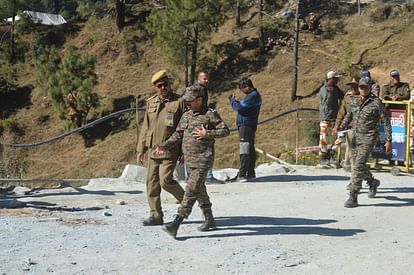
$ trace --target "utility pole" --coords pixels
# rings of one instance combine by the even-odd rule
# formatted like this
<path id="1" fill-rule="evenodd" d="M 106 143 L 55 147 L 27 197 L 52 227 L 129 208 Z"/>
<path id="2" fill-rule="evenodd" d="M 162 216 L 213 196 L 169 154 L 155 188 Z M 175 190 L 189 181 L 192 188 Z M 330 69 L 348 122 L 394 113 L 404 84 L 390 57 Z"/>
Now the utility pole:
<path id="1" fill-rule="evenodd" d="M 292 81 L 291 100 L 293 101 L 297 100 L 297 105 L 295 125 L 296 126 L 295 145 L 296 150 L 295 151 L 295 163 L 298 164 L 298 160 L 299 156 L 297 149 L 299 146 L 299 124 L 300 120 L 299 113 L 299 101 L 297 97 L 297 92 L 298 70 L 298 54 L 299 32 L 299 21 L 300 13 L 299 15 L 300 7 L 300 0 L 297 0 L 296 6 L 295 23 L 295 36 L 294 40 L 293 59 Z"/>
<path id="2" fill-rule="evenodd" d="M 295 21 L 295 35 L 294 39 L 293 60 L 292 81 L 291 96 L 291 100 L 294 101 L 297 99 L 297 90 L 298 70 L 298 50 L 299 30 L 299 20 L 300 0 L 297 0 L 296 8 Z"/>

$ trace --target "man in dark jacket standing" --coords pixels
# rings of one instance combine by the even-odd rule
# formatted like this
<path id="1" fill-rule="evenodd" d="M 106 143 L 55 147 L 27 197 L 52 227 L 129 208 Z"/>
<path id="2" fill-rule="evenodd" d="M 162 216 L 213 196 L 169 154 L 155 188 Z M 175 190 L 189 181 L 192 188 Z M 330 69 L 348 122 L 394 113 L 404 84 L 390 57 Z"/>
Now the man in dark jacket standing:
<path id="1" fill-rule="evenodd" d="M 256 154 L 254 145 L 255 133 L 257 128 L 258 118 L 262 101 L 259 93 L 249 78 L 242 78 L 239 82 L 238 88 L 245 94 L 244 99 L 240 101 L 235 98 L 234 94 L 229 97 L 231 107 L 237 112 L 237 123 L 240 139 L 240 167 L 238 177 L 243 182 L 250 180 L 254 180 L 256 176 L 255 174 Z"/>
<path id="2" fill-rule="evenodd" d="M 329 71 L 327 75 L 325 84 L 320 88 L 320 103 L 319 107 L 320 119 L 320 135 L 319 144 L 320 150 L 319 154 L 320 160 L 320 165 L 329 164 L 329 157 L 327 145 L 328 145 L 327 138 L 328 132 L 334 128 L 339 108 L 340 103 L 344 96 L 343 92 L 339 88 L 337 85 L 340 75 L 333 71 Z"/>

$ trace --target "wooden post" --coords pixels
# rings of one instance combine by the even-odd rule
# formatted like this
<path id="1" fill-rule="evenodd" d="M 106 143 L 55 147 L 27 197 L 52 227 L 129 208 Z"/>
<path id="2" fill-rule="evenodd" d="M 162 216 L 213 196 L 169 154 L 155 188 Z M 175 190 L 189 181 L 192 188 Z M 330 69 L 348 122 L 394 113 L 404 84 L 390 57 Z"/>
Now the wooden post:
<path id="1" fill-rule="evenodd" d="M 357 0 L 358 6 L 358 15 L 361 15 L 361 4 L 360 0 Z"/>
<path id="2" fill-rule="evenodd" d="M 299 110 L 300 108 L 299 103 L 300 105 L 299 100 L 296 100 L 297 104 L 296 115 L 296 128 L 295 147 L 295 164 L 298 164 L 298 158 L 299 152 L 298 154 L 297 148 L 299 148 L 299 122 L 300 124 Z"/>

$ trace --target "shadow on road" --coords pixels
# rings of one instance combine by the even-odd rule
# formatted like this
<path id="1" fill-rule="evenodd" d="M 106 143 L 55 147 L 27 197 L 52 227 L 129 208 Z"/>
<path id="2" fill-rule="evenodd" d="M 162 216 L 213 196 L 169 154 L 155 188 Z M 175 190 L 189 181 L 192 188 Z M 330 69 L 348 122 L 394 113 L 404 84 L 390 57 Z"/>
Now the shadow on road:
<path id="1" fill-rule="evenodd" d="M 306 176 L 300 175 L 296 175 L 283 174 L 279 175 L 275 175 L 259 177 L 256 178 L 255 182 L 280 182 L 301 181 L 318 181 L 316 182 L 323 181 L 346 181 L 350 180 L 350 177 L 345 176 L 325 175 Z"/>
<path id="2" fill-rule="evenodd" d="M 366 231 L 359 229 L 345 229 L 314 226 L 337 222 L 336 220 L 326 219 L 321 219 L 293 218 L 289 217 L 281 218 L 254 216 L 234 216 L 230 217 L 220 217 L 216 218 L 217 226 L 217 233 L 206 235 L 183 237 L 178 237 L 177 240 L 183 240 L 199 238 L 218 238 L 229 237 L 252 236 L 275 235 L 309 235 L 315 235 L 337 237 L 343 237 L 352 236 Z M 232 232 L 223 232 L 225 231 L 234 231 Z"/>
<path id="3" fill-rule="evenodd" d="M 72 192 L 69 191 L 67 192 L 41 193 L 37 193 L 31 194 L 31 193 L 27 195 L 15 196 L 12 197 L 16 199 L 30 197 L 36 198 L 54 196 L 62 196 L 83 195 L 94 195 L 109 196 L 113 196 L 117 194 L 140 194 L 143 192 L 138 190 L 134 191 L 119 191 L 97 190 L 88 190 L 80 188 L 77 188 L 71 187 L 76 190 Z"/>
<path id="4" fill-rule="evenodd" d="M 379 188 L 376 197 L 372 200 L 379 199 L 383 199 L 388 200 L 393 202 L 391 203 L 381 203 L 363 204 L 359 205 L 362 206 L 366 206 L 387 207 L 401 207 L 414 206 L 414 198 L 401 198 L 396 196 L 390 195 L 385 195 L 388 194 L 396 194 L 394 193 L 401 194 L 414 193 L 414 188 L 410 187 L 394 187 L 392 188 Z"/>

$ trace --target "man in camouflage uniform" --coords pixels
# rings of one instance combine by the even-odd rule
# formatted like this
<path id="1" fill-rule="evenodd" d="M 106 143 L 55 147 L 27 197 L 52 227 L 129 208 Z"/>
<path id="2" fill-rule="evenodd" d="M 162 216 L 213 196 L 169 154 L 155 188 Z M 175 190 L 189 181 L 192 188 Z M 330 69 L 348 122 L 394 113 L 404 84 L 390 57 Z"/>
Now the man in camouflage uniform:
<path id="1" fill-rule="evenodd" d="M 160 197 L 161 188 L 172 194 L 177 200 L 181 202 L 183 198 L 184 192 L 183 188 L 173 178 L 173 174 L 177 160 L 182 153 L 179 147 L 170 148 L 162 154 L 155 154 L 154 146 L 167 140 L 174 132 L 182 115 L 185 110 L 185 103 L 179 99 L 179 95 L 171 91 L 166 71 L 165 70 L 155 73 L 151 80 L 154 90 L 157 94 L 147 99 L 145 115 L 141 129 L 137 148 L 138 156 L 138 162 L 143 164 L 147 152 L 148 153 L 147 190 L 147 198 L 150 209 L 150 217 L 142 222 L 144 226 L 163 225 L 163 216 Z"/>
<path id="2" fill-rule="evenodd" d="M 374 178 L 366 165 L 368 158 L 378 138 L 378 126 L 382 119 L 384 126 L 386 139 L 385 148 L 386 153 L 391 153 L 391 130 L 389 113 L 386 112 L 381 100 L 371 93 L 371 80 L 365 77 L 360 79 L 358 87 L 360 95 L 353 96 L 350 108 L 340 126 L 341 129 L 346 129 L 352 120 L 353 128 L 352 150 L 351 152 L 353 160 L 352 174 L 350 186 L 350 196 L 343 206 L 350 208 L 358 206 L 357 196 L 359 191 L 362 187 L 362 182 L 365 178 L 369 187 L 368 198 L 375 197 L 380 181 Z"/>
<path id="3" fill-rule="evenodd" d="M 205 87 L 198 85 L 193 85 L 187 88 L 183 98 L 190 110 L 183 115 L 175 132 L 168 140 L 157 146 L 157 151 L 161 153 L 170 148 L 176 147 L 181 143 L 185 161 L 189 169 L 189 176 L 183 199 L 174 220 L 163 227 L 166 232 L 175 238 L 179 227 L 184 218 L 188 218 L 192 210 L 194 204 L 197 200 L 205 218 L 204 222 L 199 228 L 200 231 L 214 230 L 216 225 L 211 208 L 212 205 L 206 190 L 205 182 L 207 171 L 212 165 L 214 160 L 214 152 L 213 148 L 215 139 L 228 136 L 230 132 L 228 127 L 223 121 L 215 110 L 205 108 L 204 101 Z"/>
<path id="4" fill-rule="evenodd" d="M 382 100 L 390 100 L 394 101 L 409 100 L 410 98 L 410 88 L 408 83 L 402 82 L 400 80 L 400 74 L 398 70 L 394 69 L 390 71 L 390 77 L 389 84 L 385 85 L 380 96 Z"/>
<path id="5" fill-rule="evenodd" d="M 378 82 L 373 79 L 369 70 L 363 70 L 360 75 L 360 78 L 367 77 L 370 79 L 371 79 L 371 89 L 372 87 L 371 93 L 378 97 L 380 97 L 380 86 Z"/>
<path id="6" fill-rule="evenodd" d="M 353 96 L 359 95 L 358 84 L 360 77 L 354 77 L 351 81 L 346 84 L 349 88 L 340 104 L 338 113 L 332 133 L 335 137 L 337 135 L 337 131 L 346 115 L 349 111 L 350 106 Z M 346 149 L 344 163 L 344 169 L 350 171 L 352 166 L 352 159 L 350 156 L 350 149 L 352 137 L 353 136 L 351 128 L 352 128 L 351 124 L 348 125 L 348 130 L 345 135 L 347 148 Z"/>

